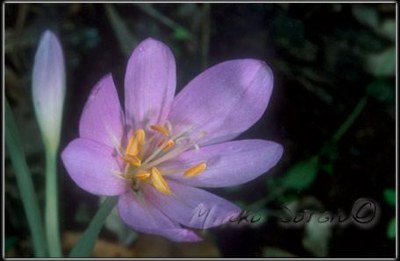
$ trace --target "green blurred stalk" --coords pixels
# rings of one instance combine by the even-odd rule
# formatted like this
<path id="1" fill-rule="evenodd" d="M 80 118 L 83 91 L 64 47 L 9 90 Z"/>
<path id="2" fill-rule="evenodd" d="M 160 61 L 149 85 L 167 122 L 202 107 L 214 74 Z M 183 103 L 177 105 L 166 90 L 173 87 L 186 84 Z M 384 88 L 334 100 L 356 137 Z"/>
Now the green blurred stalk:
<path id="1" fill-rule="evenodd" d="M 188 38 L 192 39 L 194 38 L 191 32 L 184 27 L 168 17 L 164 15 L 156 9 L 155 9 L 151 3 L 145 3 L 147 4 L 139 3 L 133 3 L 144 12 L 166 26 L 174 30 L 182 29 L 188 36 Z"/>
<path id="2" fill-rule="evenodd" d="M 92 220 L 91 221 L 88 227 L 84 233 L 71 251 L 68 257 L 89 257 L 92 253 L 97 238 L 104 224 L 106 219 L 116 204 L 118 197 L 108 197 L 102 204 Z"/>
<path id="3" fill-rule="evenodd" d="M 354 123 L 366 106 L 367 104 L 368 96 L 363 96 L 359 100 L 351 113 L 347 117 L 344 122 L 343 122 L 332 136 L 332 138 L 322 146 L 320 150 L 316 156 L 318 157 L 325 153 L 330 153 L 332 146 L 337 146 L 340 140 L 343 136 L 350 128 Z M 257 201 L 250 205 L 251 208 L 264 206 L 265 204 L 279 196 L 285 192 L 287 188 L 285 187 L 281 187 L 270 193 L 269 197 L 262 198 L 261 200 Z"/>
<path id="4" fill-rule="evenodd" d="M 57 174 L 57 155 L 56 151 L 46 149 L 46 168 L 45 172 L 46 182 L 46 195 L 45 212 L 46 232 L 49 251 L 50 257 L 62 257 L 59 227 L 58 197 Z"/>
<path id="5" fill-rule="evenodd" d="M 347 118 L 344 123 L 340 126 L 333 136 L 331 142 L 334 143 L 338 143 L 339 141 L 342 137 L 348 130 L 353 124 L 365 107 L 366 106 L 368 97 L 364 95 L 358 102 L 356 106 L 351 113 Z"/>
<path id="6" fill-rule="evenodd" d="M 19 134 L 8 102 L 6 98 L 5 107 L 5 119 L 6 125 L 5 134 L 6 146 L 13 166 L 15 171 L 19 190 L 23 204 L 31 234 L 34 251 L 34 255 L 37 257 L 46 257 L 46 246 L 45 235 L 39 209 L 37 198 L 35 193 L 31 175 L 27 165 L 22 145 L 20 142 Z"/>

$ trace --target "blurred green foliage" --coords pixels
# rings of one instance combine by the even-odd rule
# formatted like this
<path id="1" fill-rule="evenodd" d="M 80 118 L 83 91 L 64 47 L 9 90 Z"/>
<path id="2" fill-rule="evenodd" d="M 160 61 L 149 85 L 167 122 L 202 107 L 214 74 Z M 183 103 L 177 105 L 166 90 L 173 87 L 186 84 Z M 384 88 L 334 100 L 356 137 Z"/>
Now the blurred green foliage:
<path id="1" fill-rule="evenodd" d="M 376 78 L 376 80 L 375 80 L 367 86 L 367 93 L 378 101 L 385 104 L 393 104 L 394 101 L 393 98 L 395 94 L 395 91 L 392 87 L 391 83 L 386 79 L 382 78 Z"/>
<path id="2" fill-rule="evenodd" d="M 390 239 L 395 239 L 396 235 L 396 217 L 394 217 L 390 220 L 387 230 L 387 237 Z"/>
<path id="3" fill-rule="evenodd" d="M 387 203 L 391 206 L 395 206 L 396 202 L 396 191 L 393 189 L 385 189 L 384 192 L 384 198 L 386 202 Z"/>
<path id="4" fill-rule="evenodd" d="M 301 190 L 307 188 L 312 184 L 316 177 L 318 172 L 319 166 L 319 156 L 315 156 L 310 159 L 298 162 L 290 167 L 283 176 L 280 182 L 281 186 L 286 187 L 284 188 L 290 189 Z"/>

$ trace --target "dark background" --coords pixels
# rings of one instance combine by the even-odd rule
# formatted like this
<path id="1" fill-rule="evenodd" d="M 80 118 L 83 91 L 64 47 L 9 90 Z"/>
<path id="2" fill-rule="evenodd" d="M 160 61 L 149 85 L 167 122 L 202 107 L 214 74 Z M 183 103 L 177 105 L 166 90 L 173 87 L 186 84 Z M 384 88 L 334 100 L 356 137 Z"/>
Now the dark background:
<path id="1" fill-rule="evenodd" d="M 227 189 L 216 189 L 212 191 L 264 217 L 263 222 L 255 226 L 231 226 L 213 229 L 207 232 L 203 244 L 176 244 L 155 236 L 138 235 L 122 226 L 103 229 L 94 256 L 114 256 L 259 257 L 395 257 L 394 228 L 388 228 L 395 215 L 394 197 L 395 181 L 395 61 L 395 4 L 345 4 L 341 3 L 321 4 L 212 4 L 208 3 L 164 4 L 19 4 L 6 3 L 5 7 L 5 94 L 12 107 L 22 138 L 27 159 L 32 172 L 39 199 L 43 203 L 44 185 L 43 171 L 44 165 L 43 148 L 31 101 L 31 75 L 34 55 L 40 35 L 46 29 L 52 30 L 59 38 L 66 58 L 67 80 L 67 91 L 62 132 L 61 149 L 78 135 L 78 121 L 89 92 L 98 80 L 108 72 L 112 72 L 120 94 L 122 93 L 124 70 L 130 53 L 141 40 L 150 37 L 163 41 L 172 49 L 177 62 L 178 91 L 190 80 L 206 68 L 226 60 L 242 58 L 254 58 L 266 61 L 274 71 L 275 85 L 270 104 L 262 119 L 241 137 L 267 139 L 282 143 L 285 149 L 284 156 L 273 170 L 247 184 Z M 319 213 L 341 210 L 350 214 L 354 202 L 361 197 L 374 200 L 379 208 L 379 215 L 374 225 L 368 228 L 353 225 L 324 227 L 310 224 L 297 227 L 282 227 L 279 223 L 279 214 L 273 215 L 284 206 L 290 206 L 297 210 L 311 209 Z M 82 190 L 73 183 L 60 162 L 59 166 L 61 226 L 63 233 L 64 251 L 68 251 L 76 238 L 85 228 L 98 207 L 98 198 Z M 32 255 L 29 233 L 12 167 L 7 156 L 5 162 L 5 239 L 7 256 L 24 257 Z M 338 139 L 332 138 L 350 115 L 356 115 Z M 310 159 L 315 156 L 319 158 L 317 165 Z M 358 105 L 359 113 L 351 113 Z"/>

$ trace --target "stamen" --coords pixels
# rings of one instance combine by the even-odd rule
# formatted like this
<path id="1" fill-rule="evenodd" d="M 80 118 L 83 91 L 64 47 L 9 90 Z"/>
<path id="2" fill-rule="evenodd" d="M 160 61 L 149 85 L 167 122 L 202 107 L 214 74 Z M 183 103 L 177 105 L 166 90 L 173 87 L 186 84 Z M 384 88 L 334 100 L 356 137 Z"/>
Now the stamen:
<path id="1" fill-rule="evenodd" d="M 166 145 L 163 145 L 163 151 L 166 152 L 172 147 L 175 145 L 175 142 L 171 139 L 169 140 L 164 144 Z"/>
<path id="2" fill-rule="evenodd" d="M 116 137 L 117 136 L 111 135 L 110 135 L 113 146 L 115 149 L 117 153 L 121 158 L 123 154 L 123 147 L 122 149 L 121 145 Z"/>
<path id="3" fill-rule="evenodd" d="M 143 129 L 138 129 L 134 134 L 129 140 L 128 145 L 126 148 L 125 154 L 128 155 L 134 156 L 138 156 L 144 144 L 145 140 L 145 133 Z"/>
<path id="4" fill-rule="evenodd" d="M 143 165 L 146 165 L 146 168 L 150 168 L 154 166 L 156 166 L 160 163 L 164 161 L 172 158 L 178 155 L 192 146 L 192 144 L 189 145 L 190 141 L 190 137 L 185 137 L 185 133 L 188 131 L 186 130 L 183 131 L 171 137 L 170 138 L 170 139 L 175 141 L 175 145 L 179 143 L 180 146 L 176 146 L 174 150 L 168 152 L 168 153 L 153 161 L 159 154 L 162 150 L 162 148 L 159 144 L 159 148 L 158 148 L 148 157 L 144 160 Z M 185 141 L 185 144 L 181 144 L 184 143 Z"/>
<path id="5" fill-rule="evenodd" d="M 202 172 L 207 168 L 207 164 L 203 162 L 204 163 L 201 163 L 191 167 L 184 172 L 184 176 L 187 177 L 193 177 L 198 175 Z"/>
<path id="6" fill-rule="evenodd" d="M 111 174 L 117 177 L 118 178 L 125 180 L 129 180 L 128 173 L 124 173 L 119 171 L 113 170 L 115 171 L 111 171 Z"/>
<path id="7" fill-rule="evenodd" d="M 166 126 L 158 125 L 151 125 L 150 127 L 152 130 L 157 132 L 161 134 L 166 137 L 168 137 L 170 133 L 169 132 L 168 128 L 164 127 Z"/>
<path id="8" fill-rule="evenodd" d="M 144 146 L 143 145 L 145 141 L 145 131 L 142 129 L 140 129 L 135 132 L 136 139 L 137 139 L 140 146 Z"/>
<path id="9" fill-rule="evenodd" d="M 154 167 L 150 169 L 151 175 L 151 181 L 153 186 L 160 192 L 166 195 L 168 195 L 172 194 L 172 192 L 168 184 L 161 174 L 159 170 L 155 167 Z"/>
<path id="10" fill-rule="evenodd" d="M 168 129 L 169 133 L 172 133 L 172 126 L 170 122 L 168 121 L 166 121 L 165 124 L 166 128 Z"/>
<path id="11" fill-rule="evenodd" d="M 136 177 L 137 179 L 143 181 L 149 178 L 150 177 L 150 173 L 146 171 L 142 171 L 138 173 L 137 172 Z"/>
<path id="12" fill-rule="evenodd" d="M 125 154 L 136 155 L 137 155 L 138 151 L 137 146 L 138 146 L 137 142 L 135 138 L 135 135 L 133 135 L 129 140 L 128 144 L 125 151 Z"/>
<path id="13" fill-rule="evenodd" d="M 160 157 L 154 160 L 153 160 L 156 155 L 162 150 L 161 147 L 156 150 L 150 157 L 146 159 L 143 163 L 146 167 L 146 169 L 156 166 L 163 162 L 171 159 L 174 158 L 191 147 L 193 145 L 189 143 L 190 144 L 185 145 L 181 144 L 181 146 L 177 146 L 173 149 L 169 151 Z"/>
<path id="14" fill-rule="evenodd" d="M 141 165 L 141 161 L 139 157 L 131 155 L 125 155 L 123 158 L 123 160 L 136 167 L 142 166 Z"/>

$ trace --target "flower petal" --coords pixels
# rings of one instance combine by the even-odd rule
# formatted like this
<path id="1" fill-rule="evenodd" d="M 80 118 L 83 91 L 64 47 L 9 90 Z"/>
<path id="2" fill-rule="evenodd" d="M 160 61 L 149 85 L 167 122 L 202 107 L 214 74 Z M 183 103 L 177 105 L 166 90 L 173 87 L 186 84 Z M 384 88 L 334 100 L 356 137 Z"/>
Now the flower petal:
<path id="1" fill-rule="evenodd" d="M 170 114 L 168 118 L 172 124 L 174 132 L 180 132 L 190 128 L 193 137 L 202 136 L 202 133 L 206 133 L 206 137 L 200 140 L 199 144 L 209 144 L 231 139 L 235 137 L 253 125 L 263 114 L 267 106 L 272 91 L 273 83 L 273 76 L 271 70 L 264 62 L 251 59 L 243 59 L 224 62 L 210 68 L 202 73 L 194 79 L 178 94 L 173 103 Z"/>
<path id="2" fill-rule="evenodd" d="M 207 163 L 207 169 L 196 176 L 190 177 L 184 177 L 183 171 L 179 171 L 173 174 L 168 176 L 190 186 L 209 187 L 221 187 L 238 185 L 252 180 L 271 169 L 278 162 L 282 155 L 283 151 L 283 147 L 279 144 L 270 141 L 260 140 L 240 140 L 238 141 L 232 141 L 203 147 L 199 150 L 192 150 L 184 153 L 160 167 L 168 172 L 170 170 L 184 170 L 202 162 Z"/>
<path id="3" fill-rule="evenodd" d="M 126 71 L 125 78 L 125 107 L 127 124 L 137 129 L 145 127 L 150 123 L 152 124 L 163 123 L 168 115 L 175 91 L 176 85 L 176 68 L 174 56 L 168 47 L 160 42 L 149 38 L 140 43 L 134 50 L 129 60 Z"/>
<path id="4" fill-rule="evenodd" d="M 173 220 L 174 220 L 185 226 L 204 229 L 220 225 L 229 221 L 229 219 L 237 216 L 240 212 L 240 208 L 222 198 L 200 189 L 184 185 L 172 180 L 168 180 L 168 183 L 172 191 L 172 194 L 167 196 L 159 192 L 153 187 L 144 183 L 143 190 L 146 198 L 150 201 L 166 215 Z"/>
<path id="5" fill-rule="evenodd" d="M 76 184 L 86 191 L 97 195 L 112 196 L 122 194 L 129 188 L 129 184 L 124 180 L 114 175 L 122 170 L 116 158 L 114 149 L 91 140 L 79 138 L 72 141 L 68 145 L 63 151 L 61 156 L 64 164 L 69 174 Z"/>
<path id="6" fill-rule="evenodd" d="M 44 140 L 45 146 L 50 146 L 53 151 L 57 150 L 59 144 L 59 140 L 63 107 L 65 95 L 65 72 L 63 52 L 60 44 L 56 36 L 51 31 L 45 31 L 40 40 L 40 43 L 37 51 L 35 55 L 32 78 L 32 86 L 33 104 L 38 121 Z"/>
<path id="7" fill-rule="evenodd" d="M 118 202 L 118 210 L 120 215 L 124 222 L 131 226 L 136 230 L 140 232 L 161 235 L 175 241 L 197 241 L 202 240 L 193 231 L 181 228 L 180 225 L 172 221 L 153 205 L 144 198 L 139 196 L 131 191 L 120 196 Z"/>
<path id="8" fill-rule="evenodd" d="M 123 133 L 123 113 L 121 109 L 117 92 L 111 75 L 109 74 L 100 80 L 93 89 L 86 103 L 80 121 L 79 129 L 80 137 L 93 140 L 114 148 L 120 144 Z"/>

